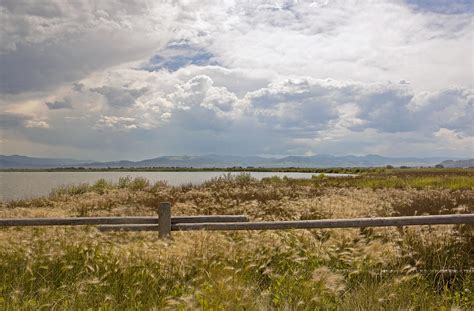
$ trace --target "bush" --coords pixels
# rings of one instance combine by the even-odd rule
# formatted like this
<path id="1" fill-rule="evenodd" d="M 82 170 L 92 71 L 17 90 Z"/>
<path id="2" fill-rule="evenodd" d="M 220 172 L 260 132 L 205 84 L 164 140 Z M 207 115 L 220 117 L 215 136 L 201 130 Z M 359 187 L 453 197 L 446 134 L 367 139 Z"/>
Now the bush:
<path id="1" fill-rule="evenodd" d="M 59 186 L 56 188 L 50 191 L 50 197 L 70 196 L 79 195 L 83 194 L 89 191 L 91 191 L 91 187 L 86 183 L 80 183 L 82 184 L 64 185 Z"/>
<path id="2" fill-rule="evenodd" d="M 131 190 L 136 191 L 141 190 L 145 190 L 150 185 L 149 181 L 145 178 L 141 177 L 135 177 L 131 182 L 128 187 Z"/>
<path id="3" fill-rule="evenodd" d="M 123 189 L 124 188 L 128 188 L 131 183 L 132 179 L 130 176 L 126 176 L 124 177 L 119 177 L 118 184 L 117 184 L 119 188 Z"/>
<path id="4" fill-rule="evenodd" d="M 91 190 L 100 194 L 104 194 L 107 189 L 109 189 L 113 188 L 113 184 L 109 181 L 103 178 L 102 178 L 98 180 L 97 180 L 94 185 L 91 186 Z"/>

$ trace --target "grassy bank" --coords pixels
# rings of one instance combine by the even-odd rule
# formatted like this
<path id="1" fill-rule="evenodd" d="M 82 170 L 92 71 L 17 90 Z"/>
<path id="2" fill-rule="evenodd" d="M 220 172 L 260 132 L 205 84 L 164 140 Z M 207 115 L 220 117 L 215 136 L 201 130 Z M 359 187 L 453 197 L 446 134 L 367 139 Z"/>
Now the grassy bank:
<path id="1" fill-rule="evenodd" d="M 112 309 L 298 310 L 331 309 L 354 310 L 446 309 L 455 308 L 468 310 L 474 308 L 474 275 L 469 273 L 441 274 L 435 272 L 442 269 L 464 270 L 474 267 L 474 239 L 472 226 L 423 226 L 402 228 L 265 231 L 257 232 L 175 232 L 172 241 L 159 240 L 156 233 L 99 233 L 93 227 L 57 228 L 14 228 L 0 230 L 0 309 Z M 227 176 L 196 186 L 171 187 L 163 183 L 152 184 L 141 178 L 122 178 L 117 184 L 101 180 L 94 184 L 67 186 L 56 189 L 47 197 L 1 203 L 0 217 L 93 216 L 118 215 L 154 215 L 159 201 L 171 201 L 175 215 L 230 214 L 247 214 L 251 220 L 284 220 L 459 213 L 474 213 L 474 175 L 467 170 L 457 174 L 450 170 L 400 171 L 394 170 L 347 178 L 316 177 L 310 180 L 270 178 L 259 182 L 247 175 Z"/>

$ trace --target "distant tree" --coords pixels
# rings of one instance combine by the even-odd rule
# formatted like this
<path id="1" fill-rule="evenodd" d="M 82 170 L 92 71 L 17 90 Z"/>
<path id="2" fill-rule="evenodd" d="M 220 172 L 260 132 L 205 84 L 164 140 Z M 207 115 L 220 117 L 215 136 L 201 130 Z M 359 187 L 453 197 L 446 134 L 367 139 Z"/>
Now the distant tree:
<path id="1" fill-rule="evenodd" d="M 439 169 L 444 168 L 444 165 L 440 164 L 438 164 L 434 166 L 436 167 L 434 168 L 441 168 Z"/>
<path id="2" fill-rule="evenodd" d="M 386 168 L 387 169 L 391 169 L 395 168 L 391 165 L 386 165 L 385 169 Z"/>

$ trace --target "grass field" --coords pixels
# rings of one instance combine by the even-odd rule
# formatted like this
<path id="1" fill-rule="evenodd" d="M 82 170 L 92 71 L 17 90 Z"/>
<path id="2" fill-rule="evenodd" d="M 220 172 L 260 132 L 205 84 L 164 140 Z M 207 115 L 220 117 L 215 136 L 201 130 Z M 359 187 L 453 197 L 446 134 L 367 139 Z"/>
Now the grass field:
<path id="1" fill-rule="evenodd" d="M 474 267 L 474 226 L 427 226 L 400 228 L 220 232 L 173 232 L 172 241 L 159 240 L 156 232 L 100 234 L 94 227 L 18 228 L 0 229 L 0 310 L 30 309 L 92 309 L 111 310 L 124 309 L 280 310 L 472 310 L 474 306 L 474 273 L 442 274 L 435 272 L 444 269 L 466 270 Z M 474 213 L 474 170 L 438 169 L 369 171 L 357 177 L 333 178 L 321 176 L 306 180 L 271 178 L 258 181 L 245 174 L 236 176 L 227 175 L 198 186 L 188 185 L 173 188 L 163 183 L 151 184 L 145 179 L 122 178 L 115 185 L 103 179 L 92 185 L 72 185 L 55 189 L 49 196 L 35 199 L 3 202 L 0 208 L 0 217 L 44 217 L 128 215 L 154 215 L 159 202 L 170 201 L 175 215 L 246 214 L 252 220 L 286 220 L 463 213 Z"/>

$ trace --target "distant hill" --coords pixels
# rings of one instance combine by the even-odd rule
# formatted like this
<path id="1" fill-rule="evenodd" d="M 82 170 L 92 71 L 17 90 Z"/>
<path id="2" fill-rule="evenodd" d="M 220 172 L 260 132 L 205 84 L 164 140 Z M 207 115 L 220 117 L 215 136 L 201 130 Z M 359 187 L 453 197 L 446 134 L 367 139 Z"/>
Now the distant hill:
<path id="1" fill-rule="evenodd" d="M 271 163 L 272 158 L 237 156 L 204 155 L 205 156 L 165 156 L 133 162 L 131 161 L 120 161 L 106 162 L 88 163 L 83 165 L 84 167 L 97 168 L 102 168 L 107 167 L 114 168 L 118 168 L 122 167 L 127 168 L 135 167 L 139 168 L 148 167 L 188 167 L 201 168 L 224 167 L 236 167 L 240 166 L 244 167 L 251 166 L 261 166 L 266 163 Z M 264 165 L 268 167 L 272 165 Z"/>
<path id="2" fill-rule="evenodd" d="M 47 168 L 69 166 L 74 166 L 82 164 L 86 162 L 91 162 L 86 160 L 81 160 L 61 158 L 40 158 L 32 157 L 17 155 L 12 155 L 8 156 L 4 155 L 0 155 L 0 168 Z"/>
<path id="3" fill-rule="evenodd" d="M 433 166 L 441 162 L 449 162 L 447 158 L 439 157 L 420 158 L 412 157 L 399 158 L 385 157 L 377 155 L 353 156 L 354 155 L 344 156 L 321 155 L 309 156 L 289 156 L 281 158 L 270 158 L 254 156 L 234 156 L 218 155 L 210 154 L 212 155 L 192 156 L 164 156 L 138 161 L 129 161 L 125 160 L 106 162 L 94 162 L 81 160 L 69 159 L 35 158 L 17 155 L 11 156 L 0 156 L 0 168 L 41 168 L 64 167 L 111 168 L 121 168 L 168 167 L 180 167 L 207 168 L 220 167 L 300 167 L 304 168 L 315 167 L 327 168 L 328 167 L 380 167 L 388 165 L 397 166 Z"/>
<path id="4" fill-rule="evenodd" d="M 447 168 L 465 168 L 474 167 L 474 159 L 468 159 L 464 160 L 446 160 L 438 164 L 442 165 Z"/>

